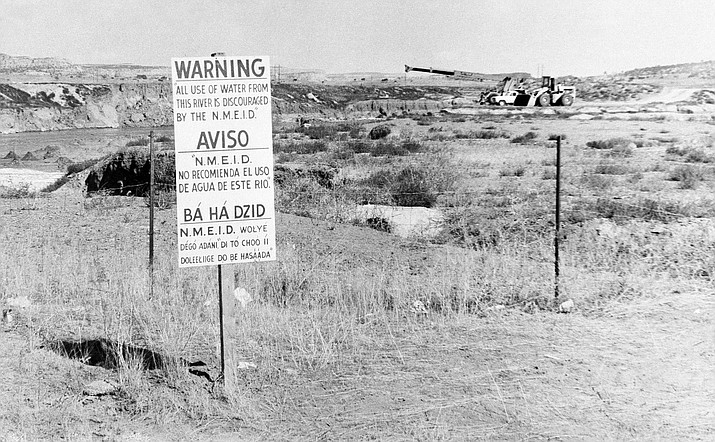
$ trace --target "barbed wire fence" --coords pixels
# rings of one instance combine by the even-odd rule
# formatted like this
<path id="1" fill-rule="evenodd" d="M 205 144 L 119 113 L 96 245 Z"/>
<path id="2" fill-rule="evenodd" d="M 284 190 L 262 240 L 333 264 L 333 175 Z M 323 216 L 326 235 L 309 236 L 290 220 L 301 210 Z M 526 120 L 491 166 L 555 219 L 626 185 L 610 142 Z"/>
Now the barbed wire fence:
<path id="1" fill-rule="evenodd" d="M 431 199 L 428 203 L 411 205 L 421 209 L 400 208 L 400 222 L 408 225 L 421 224 L 423 229 L 430 227 L 441 228 L 459 241 L 471 233 L 480 231 L 481 226 L 469 228 L 469 223 L 484 221 L 477 217 L 486 213 L 477 210 L 461 221 L 464 225 L 457 229 L 453 224 L 458 216 L 450 218 L 456 212 L 473 207 L 484 208 L 480 201 L 491 199 L 495 206 L 488 217 L 502 217 L 499 227 L 507 231 L 526 230 L 526 224 L 539 224 L 536 228 L 544 240 L 551 235 L 554 242 L 555 287 L 554 294 L 558 298 L 559 228 L 565 224 L 576 224 L 591 219 L 606 219 L 619 223 L 637 220 L 664 222 L 689 219 L 694 215 L 688 212 L 683 204 L 658 198 L 622 197 L 594 189 L 574 177 L 597 174 L 593 169 L 604 164 L 619 163 L 620 159 L 605 152 L 600 158 L 587 156 L 558 158 L 554 161 L 545 161 L 541 166 L 562 169 L 571 174 L 566 182 L 559 170 L 551 188 L 552 179 L 543 178 L 545 184 L 533 192 L 538 209 L 529 213 L 520 195 L 503 191 L 501 195 L 492 195 L 495 189 L 436 189 L 409 191 L 386 187 L 378 189 L 364 187 L 355 189 L 356 181 L 334 182 L 329 185 L 320 185 L 315 178 L 307 175 L 291 177 L 287 182 L 275 182 L 276 202 L 277 210 L 335 222 L 353 223 L 389 232 L 395 214 L 381 206 L 400 206 L 396 200 L 416 202 L 428 192 Z M 154 192 L 148 192 L 149 181 L 117 186 L 104 186 L 99 189 L 100 193 L 136 194 L 143 193 L 149 207 L 170 208 L 175 202 L 176 184 L 159 182 Z M 668 163 L 678 166 L 693 166 L 691 162 L 679 161 L 675 158 Z M 436 215 L 426 220 L 422 209 L 432 209 Z M 715 170 L 715 165 L 697 164 L 699 168 Z M 556 193 L 558 185 L 569 190 L 563 194 Z M 560 137 L 557 141 L 557 153 L 560 148 Z M 627 173 L 636 173 L 638 169 L 634 168 Z M 475 241 L 479 246 L 485 243 Z"/>

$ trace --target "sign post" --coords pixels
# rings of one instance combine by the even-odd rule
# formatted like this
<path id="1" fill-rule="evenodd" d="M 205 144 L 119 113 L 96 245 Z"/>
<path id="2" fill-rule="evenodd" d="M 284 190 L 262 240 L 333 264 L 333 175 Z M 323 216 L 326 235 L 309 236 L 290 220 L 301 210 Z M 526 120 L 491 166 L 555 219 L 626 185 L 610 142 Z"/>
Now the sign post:
<path id="1" fill-rule="evenodd" d="M 222 376 L 225 368 L 224 327 L 227 301 L 223 299 L 233 294 L 233 271 L 228 264 L 276 260 L 270 69 L 269 57 L 226 56 L 221 55 L 213 57 L 172 58 L 172 79 L 176 168 L 178 251 L 179 267 L 219 265 Z"/>

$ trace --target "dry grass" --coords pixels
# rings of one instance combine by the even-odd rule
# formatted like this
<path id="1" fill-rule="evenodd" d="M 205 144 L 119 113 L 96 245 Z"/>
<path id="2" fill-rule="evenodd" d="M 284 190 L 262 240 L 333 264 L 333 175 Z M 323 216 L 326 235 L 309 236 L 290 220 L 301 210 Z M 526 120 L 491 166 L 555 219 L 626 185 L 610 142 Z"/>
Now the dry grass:
<path id="1" fill-rule="evenodd" d="M 408 134 L 421 149 L 398 157 L 347 156 L 335 159 L 345 181 L 329 190 L 304 177 L 276 190 L 281 210 L 311 217 L 278 216 L 278 262 L 235 266 L 237 283 L 256 299 L 234 317 L 236 360 L 256 365 L 236 372 L 229 391 L 187 372 L 186 362 L 205 361 L 215 377 L 217 335 L 216 268 L 176 269 L 174 211 L 159 211 L 154 290 L 147 269 L 147 210 L 142 200 L 102 195 L 87 199 L 69 192 L 45 198 L 3 199 L 0 262 L 0 300 L 26 293 L 35 307 L 23 312 L 18 323 L 36 344 L 68 339 L 104 339 L 116 345 L 112 370 L 79 364 L 63 367 L 64 357 L 25 359 L 26 363 L 55 364 L 68 379 L 64 402 L 36 403 L 37 413 L 28 412 L 23 399 L 39 391 L 51 398 L 58 386 L 49 384 L 14 387 L 18 400 L 0 416 L 0 427 L 27 428 L 25 438 L 52 436 L 42 430 L 64 422 L 62 434 L 71 439 L 90 435 L 96 428 L 81 414 L 83 381 L 104 376 L 117 380 L 121 390 L 110 401 L 120 417 L 150 436 L 203 438 L 218 434 L 237 439 L 410 439 L 643 438 L 707 437 L 712 433 L 707 372 L 712 365 L 712 349 L 700 341 L 712 324 L 710 290 L 715 269 L 712 222 L 692 218 L 714 204 L 703 199 L 691 204 L 671 195 L 640 193 L 624 174 L 594 174 L 603 154 L 573 144 L 564 150 L 564 177 L 561 298 L 575 300 L 577 312 L 559 316 L 553 294 L 553 147 L 544 145 L 519 145 L 503 138 L 420 141 L 419 133 Z M 349 226 L 355 184 L 381 170 L 394 178 L 408 167 L 419 167 L 446 216 L 445 233 L 435 241 L 400 239 L 382 232 Z M 125 344 L 156 351 L 165 358 L 158 369 L 150 369 L 132 354 L 118 351 Z M 660 168 L 641 178 L 667 184 L 667 176 Z M 326 130 L 319 140 L 348 145 L 335 133 Z M 119 426 L 106 430 L 109 437 L 127 435 Z M 638 148 L 629 161 L 638 162 L 643 152 Z M 498 175 L 517 167 L 524 172 Z M 703 348 L 697 355 L 682 348 Z"/>

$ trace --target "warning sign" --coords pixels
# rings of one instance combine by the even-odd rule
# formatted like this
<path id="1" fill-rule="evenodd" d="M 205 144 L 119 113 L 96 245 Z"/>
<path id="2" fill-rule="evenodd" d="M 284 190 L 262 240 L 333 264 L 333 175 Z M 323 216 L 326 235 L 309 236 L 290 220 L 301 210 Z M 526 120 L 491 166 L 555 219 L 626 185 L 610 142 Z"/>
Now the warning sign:
<path id="1" fill-rule="evenodd" d="M 268 57 L 221 57 L 172 58 L 172 76 L 176 166 L 179 267 L 185 267 L 275 260 L 275 224 L 270 76 Z"/>

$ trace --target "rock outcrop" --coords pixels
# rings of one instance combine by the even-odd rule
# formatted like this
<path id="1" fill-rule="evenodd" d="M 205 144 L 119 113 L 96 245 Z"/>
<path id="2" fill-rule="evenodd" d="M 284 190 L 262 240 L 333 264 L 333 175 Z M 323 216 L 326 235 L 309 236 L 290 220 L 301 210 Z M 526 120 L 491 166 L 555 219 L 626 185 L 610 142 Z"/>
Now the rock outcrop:
<path id="1" fill-rule="evenodd" d="M 173 115 L 170 84 L 160 82 L 109 85 L 61 84 L 24 84 L 0 85 L 0 133 L 8 133 L 86 128 L 121 127 L 153 127 L 173 124 Z"/>

